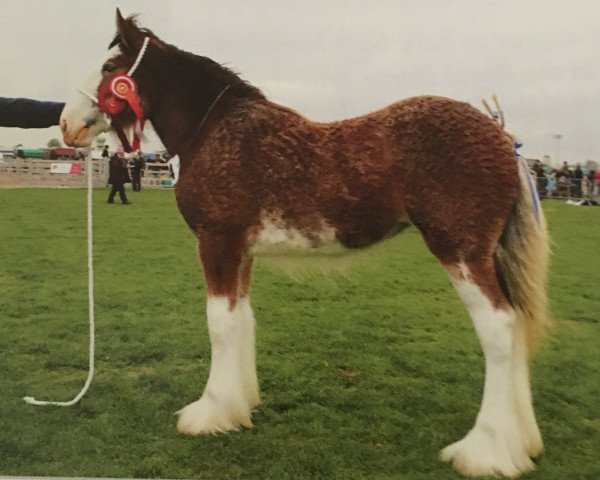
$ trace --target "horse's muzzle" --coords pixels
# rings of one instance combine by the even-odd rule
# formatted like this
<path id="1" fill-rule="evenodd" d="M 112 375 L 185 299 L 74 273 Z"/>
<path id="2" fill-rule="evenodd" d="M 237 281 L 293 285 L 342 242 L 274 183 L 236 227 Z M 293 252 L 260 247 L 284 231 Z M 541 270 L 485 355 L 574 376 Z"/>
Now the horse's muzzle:
<path id="1" fill-rule="evenodd" d="M 83 125 L 78 128 L 69 128 L 69 126 L 65 120 L 61 119 L 60 125 L 63 135 L 63 139 L 65 144 L 72 147 L 85 147 L 90 145 L 92 140 L 92 136 L 90 134 L 90 129 L 87 125 Z"/>
<path id="2" fill-rule="evenodd" d="M 94 138 L 100 133 L 107 129 L 108 125 L 101 115 L 89 115 L 82 119 L 63 116 L 60 121 L 60 126 L 63 136 L 64 143 L 72 147 L 84 147 L 89 146 Z"/>

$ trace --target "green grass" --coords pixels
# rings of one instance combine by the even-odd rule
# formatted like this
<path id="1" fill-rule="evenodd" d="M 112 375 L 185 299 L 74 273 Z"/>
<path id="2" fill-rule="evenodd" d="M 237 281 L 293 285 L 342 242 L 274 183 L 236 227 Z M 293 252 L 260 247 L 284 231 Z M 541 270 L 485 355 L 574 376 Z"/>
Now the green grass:
<path id="1" fill-rule="evenodd" d="M 439 450 L 468 432 L 477 414 L 483 383 L 482 355 L 467 315 L 438 264 L 426 250 L 416 230 L 409 230 L 377 251 L 350 276 L 295 281 L 258 263 L 255 273 L 253 303 L 257 320 L 257 356 L 263 403 L 253 417 L 255 428 L 227 435 L 189 438 L 176 433 L 174 412 L 200 395 L 208 372 L 210 351 L 204 316 L 204 289 L 192 235 L 187 231 L 169 191 L 130 193 L 133 206 L 106 205 L 106 190 L 95 190 L 95 233 L 97 373 L 89 393 L 75 407 L 32 407 L 20 400 L 27 394 L 39 399 L 68 400 L 80 390 L 87 372 L 87 292 L 84 190 L 21 190 L 0 190 L 0 475 L 29 475 L 227 479 L 363 479 L 449 480 L 463 478 L 437 459 Z M 533 387 L 537 413 L 547 449 L 536 471 L 521 478 L 551 480 L 600 479 L 598 452 L 600 437 L 598 373 L 600 369 L 600 263 L 598 259 L 600 209 L 544 202 L 555 245 L 549 291 L 556 324 L 552 336 L 533 364 Z"/>

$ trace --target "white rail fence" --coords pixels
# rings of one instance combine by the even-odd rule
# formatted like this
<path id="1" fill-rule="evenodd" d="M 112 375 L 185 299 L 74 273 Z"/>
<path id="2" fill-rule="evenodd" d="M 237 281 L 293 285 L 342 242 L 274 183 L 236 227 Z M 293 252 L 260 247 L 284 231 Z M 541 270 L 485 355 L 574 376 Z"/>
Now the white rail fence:
<path id="1" fill-rule="evenodd" d="M 84 160 L 48 160 L 28 158 L 24 159 L 0 159 L 0 188 L 86 188 L 86 169 Z M 142 188 L 167 188 L 171 186 L 171 178 L 167 164 L 161 163 L 146 163 L 146 167 L 142 181 Z M 93 176 L 93 187 L 105 187 L 108 179 L 108 160 L 92 160 Z"/>

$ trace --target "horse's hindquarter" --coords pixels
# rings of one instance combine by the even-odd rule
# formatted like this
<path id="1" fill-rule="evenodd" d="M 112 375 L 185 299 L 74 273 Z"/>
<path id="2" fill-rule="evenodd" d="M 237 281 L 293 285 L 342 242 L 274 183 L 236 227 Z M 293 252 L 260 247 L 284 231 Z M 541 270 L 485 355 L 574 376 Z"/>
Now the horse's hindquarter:
<path id="1" fill-rule="evenodd" d="M 520 183 L 512 138 L 491 120 L 470 105 L 440 97 L 416 97 L 397 104 L 399 110 L 397 132 L 405 161 L 410 164 L 405 199 L 407 212 L 411 221 L 421 230 L 429 246 L 442 262 L 454 262 L 458 256 L 492 252 L 518 197 Z"/>

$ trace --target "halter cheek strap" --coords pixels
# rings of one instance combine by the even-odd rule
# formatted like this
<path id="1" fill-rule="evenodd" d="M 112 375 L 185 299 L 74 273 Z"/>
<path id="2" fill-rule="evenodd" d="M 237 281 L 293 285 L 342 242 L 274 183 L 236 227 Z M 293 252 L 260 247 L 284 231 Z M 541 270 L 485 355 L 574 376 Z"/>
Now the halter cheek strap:
<path id="1" fill-rule="evenodd" d="M 140 104 L 139 97 L 137 93 L 138 88 L 134 79 L 128 75 L 119 75 L 112 79 L 110 87 L 112 94 L 120 100 L 127 102 L 137 118 L 134 127 L 134 138 L 129 151 L 139 150 L 140 146 L 140 139 L 143 133 L 143 129 L 145 121 L 143 111 Z M 124 104 L 119 105 L 119 112 L 124 108 Z M 124 143 L 123 147 L 127 150 L 128 145 Z M 117 113 L 116 111 L 113 115 Z"/>
<path id="2" fill-rule="evenodd" d="M 144 40 L 143 44 L 134 63 L 130 69 L 127 74 L 128 76 L 132 76 L 135 71 L 138 67 L 145 53 L 150 39 L 149 37 L 145 37 Z"/>
<path id="3" fill-rule="evenodd" d="M 122 128 L 116 127 L 115 129 L 123 145 L 125 151 L 129 152 L 140 149 L 140 141 L 143 131 L 145 120 L 138 93 L 138 86 L 132 76 L 137 69 L 146 51 L 150 38 L 146 37 L 133 65 L 126 74 L 118 75 L 113 78 L 110 83 L 110 87 L 106 90 L 101 88 L 98 93 L 98 98 L 80 88 L 77 90 L 92 100 L 109 119 L 121 112 L 128 104 L 136 116 L 136 121 L 134 127 L 134 133 L 133 142 L 130 144 Z"/>

